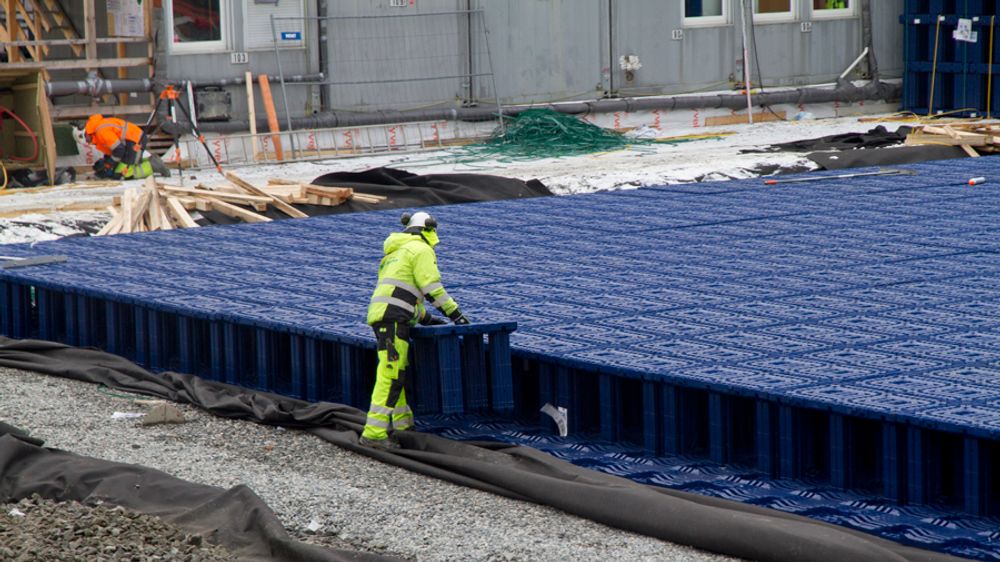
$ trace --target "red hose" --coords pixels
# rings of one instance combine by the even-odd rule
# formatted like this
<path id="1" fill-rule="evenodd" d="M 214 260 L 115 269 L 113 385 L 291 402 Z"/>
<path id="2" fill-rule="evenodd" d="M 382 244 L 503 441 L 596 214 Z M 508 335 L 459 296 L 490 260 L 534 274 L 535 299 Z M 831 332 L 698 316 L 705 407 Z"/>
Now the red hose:
<path id="1" fill-rule="evenodd" d="M 23 120 L 7 107 L 0 106 L 0 122 L 2 122 L 2 114 L 5 113 L 12 117 L 30 134 L 34 147 L 34 151 L 31 157 L 6 156 L 7 159 L 17 161 L 35 161 L 38 156 L 40 147 L 38 140 L 37 133 L 30 128 Z"/>

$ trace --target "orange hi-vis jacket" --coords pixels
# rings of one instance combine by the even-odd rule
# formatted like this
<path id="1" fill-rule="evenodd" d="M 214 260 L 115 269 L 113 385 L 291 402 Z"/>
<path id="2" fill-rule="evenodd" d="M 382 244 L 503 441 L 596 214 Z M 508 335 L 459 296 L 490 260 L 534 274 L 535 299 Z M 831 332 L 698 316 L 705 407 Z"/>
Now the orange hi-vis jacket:
<path id="1" fill-rule="evenodd" d="M 85 130 L 87 140 L 103 153 L 111 156 L 117 160 L 128 165 L 134 164 L 140 159 L 143 148 L 143 141 L 144 133 L 140 127 L 134 124 L 115 117 L 104 117 L 96 113 L 88 119 Z"/>

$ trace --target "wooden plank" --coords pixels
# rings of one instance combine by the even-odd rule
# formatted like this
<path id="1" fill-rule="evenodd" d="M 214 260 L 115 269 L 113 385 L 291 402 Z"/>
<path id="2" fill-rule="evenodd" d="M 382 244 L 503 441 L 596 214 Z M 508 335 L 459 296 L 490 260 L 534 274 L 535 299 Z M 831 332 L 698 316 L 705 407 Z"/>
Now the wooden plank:
<path id="1" fill-rule="evenodd" d="M 377 204 L 381 202 L 381 200 L 364 196 L 358 194 L 354 194 L 351 198 L 360 202 L 372 204 Z"/>
<path id="2" fill-rule="evenodd" d="M 971 157 L 976 158 L 980 157 L 980 155 L 975 149 L 968 145 L 964 144 L 959 146 Z"/>
<path id="3" fill-rule="evenodd" d="M 160 196 L 158 193 L 154 193 L 151 197 L 147 215 L 150 230 L 158 230 L 162 229 L 161 220 L 159 200 L 160 200 Z"/>
<path id="4" fill-rule="evenodd" d="M 238 218 L 248 223 L 271 222 L 270 218 L 217 199 L 212 199 L 211 202 L 213 209 L 234 218 Z"/>
<path id="5" fill-rule="evenodd" d="M 48 47 L 61 46 L 70 46 L 79 49 L 79 45 L 84 45 L 88 42 L 83 39 L 22 39 L 17 41 L 0 41 L 0 46 L 6 47 L 11 46 L 18 46 L 22 47 L 33 46 L 44 46 Z M 95 41 L 98 45 L 122 43 L 132 43 L 145 42 L 145 39 L 140 37 L 122 37 L 120 38 L 99 38 Z M 0 23 L 0 36 L 5 36 L 5 28 Z"/>
<path id="6" fill-rule="evenodd" d="M 289 204 L 247 182 L 238 176 L 231 172 L 225 172 L 224 174 L 227 179 L 235 185 L 254 195 L 260 195 L 272 198 L 272 204 L 278 209 L 288 215 L 295 218 L 303 218 L 309 216 L 297 209 L 296 209 Z"/>
<path id="7" fill-rule="evenodd" d="M 300 184 L 301 182 L 294 180 L 287 179 L 281 178 L 268 178 L 268 185 L 288 185 L 295 186 Z"/>
<path id="8" fill-rule="evenodd" d="M 258 159 L 258 154 L 257 129 L 255 103 L 253 88 L 253 74 L 248 70 L 245 74 L 246 97 L 247 98 L 251 145 L 252 153 L 254 162 Z"/>
<path id="9" fill-rule="evenodd" d="M 311 185 L 304 185 L 305 193 L 333 199 L 338 199 L 342 202 L 351 197 L 354 191 L 350 188 L 333 188 Z"/>
<path id="10" fill-rule="evenodd" d="M 133 208 L 130 225 L 133 232 L 142 231 L 143 219 L 149 208 L 150 200 L 153 196 L 153 192 L 144 189 L 142 192 L 138 194 L 137 200 Z"/>
<path id="11" fill-rule="evenodd" d="M 274 199 L 270 196 L 248 195 L 234 193 L 230 193 L 192 188 L 188 188 L 159 184 L 161 189 L 169 192 L 189 195 L 194 196 L 205 196 L 215 198 L 222 200 L 246 204 L 255 203 L 269 203 Z"/>
<path id="12" fill-rule="evenodd" d="M 190 215 L 181 203 L 178 198 L 167 196 L 167 206 L 173 218 L 177 221 L 178 225 L 185 228 L 196 227 L 200 226 Z"/>
<path id="13" fill-rule="evenodd" d="M 268 122 L 269 130 L 272 133 L 271 138 L 278 161 L 283 161 L 283 152 L 280 135 L 278 134 L 280 130 L 275 109 L 267 75 L 265 74 L 259 74 L 258 80 L 263 100 Z"/>
<path id="14" fill-rule="evenodd" d="M 119 59 L 124 59 L 127 57 L 126 44 L 121 42 L 120 42 L 116 44 L 116 54 Z M 124 67 L 117 67 L 117 78 L 121 80 L 128 78 L 128 70 Z M 129 97 L 129 93 L 120 93 L 118 95 L 119 105 L 123 106 L 128 105 Z"/>
<path id="15" fill-rule="evenodd" d="M 151 60 L 147 57 L 131 57 L 129 58 L 114 58 L 92 59 L 68 60 L 53 60 L 38 62 L 18 62 L 6 63 L 2 66 L 6 69 L 43 68 L 49 70 L 86 69 L 111 68 L 118 67 L 129 67 L 149 65 Z"/>
<path id="16" fill-rule="evenodd" d="M 49 186 L 53 185 L 57 158 L 52 119 L 50 112 L 50 101 L 48 97 L 45 93 L 43 75 L 39 73 L 36 80 L 37 86 L 37 101 L 39 120 L 39 126 L 42 139 L 45 158 L 45 166 L 48 173 L 49 181 Z"/>
<path id="17" fill-rule="evenodd" d="M 107 209 L 112 216 L 110 220 L 98 232 L 96 236 L 108 235 L 113 230 L 120 224 L 122 215 L 115 207 L 111 206 L 107 207 Z"/>
<path id="18" fill-rule="evenodd" d="M 737 113 L 732 115 L 727 116 L 707 117 L 705 120 L 706 127 L 740 124 L 746 123 L 747 119 L 746 114 L 741 114 Z M 753 114 L 754 123 L 786 120 L 786 112 L 782 111 L 772 112 L 768 111 Z"/>
<path id="19" fill-rule="evenodd" d="M 134 207 L 134 194 L 135 188 L 128 188 L 123 193 L 121 197 L 122 226 L 119 232 L 127 233 L 131 232 L 131 218 L 133 217 Z"/>
<path id="20" fill-rule="evenodd" d="M 907 138 L 904 144 L 912 146 L 917 145 L 935 145 L 958 146 L 964 145 L 973 146 L 989 146 L 988 137 L 982 136 L 978 138 L 964 137 L 957 139 L 942 135 L 916 135 L 910 134 Z"/>
<path id="21" fill-rule="evenodd" d="M 161 203 L 158 207 L 158 212 L 160 216 L 159 222 L 162 230 L 171 230 L 175 228 L 173 222 L 170 217 L 165 208 Z"/>
<path id="22" fill-rule="evenodd" d="M 84 38 L 87 42 L 85 48 L 85 55 L 86 59 L 94 60 L 98 58 L 97 46 L 96 11 L 95 0 L 84 0 L 83 4 L 84 18 Z"/>
<path id="23" fill-rule="evenodd" d="M 43 11 L 38 1 L 39 0 L 28 0 L 32 7 L 37 19 L 43 30 L 47 32 L 52 30 L 53 22 L 44 9 Z M 40 34 L 35 37 L 40 37 L 43 35 Z"/>
<path id="24" fill-rule="evenodd" d="M 17 41 L 20 30 L 16 17 L 16 12 L 15 3 L 21 0 L 5 0 L 5 21 L 7 22 L 6 37 L 7 41 Z M 8 61 L 4 66 L 9 68 L 21 60 L 21 54 L 19 48 L 7 47 Z"/>
<path id="25" fill-rule="evenodd" d="M 33 18 L 29 14 L 21 1 L 17 0 L 15 3 L 17 9 L 21 14 L 26 26 L 27 26 L 33 37 L 41 37 L 42 35 L 40 28 Z M 37 45 L 32 47 L 27 47 L 33 55 L 33 59 L 37 61 L 42 59 L 41 53 L 47 54 L 49 50 L 48 46 L 41 45 Z"/>
<path id="26" fill-rule="evenodd" d="M 381 201 L 387 200 L 387 196 L 378 195 L 358 192 L 354 191 L 353 196 L 360 196 L 365 198 L 374 199 Z"/>

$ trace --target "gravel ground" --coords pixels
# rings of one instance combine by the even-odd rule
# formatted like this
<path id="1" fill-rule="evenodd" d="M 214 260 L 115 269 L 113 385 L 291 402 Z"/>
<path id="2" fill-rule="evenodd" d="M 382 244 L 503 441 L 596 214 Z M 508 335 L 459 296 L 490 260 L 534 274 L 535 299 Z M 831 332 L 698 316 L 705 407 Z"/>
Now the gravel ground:
<path id="1" fill-rule="evenodd" d="M 513 500 L 418 475 L 338 448 L 306 433 L 218 418 L 186 405 L 178 405 L 188 421 L 179 425 L 140 426 L 135 420 L 111 419 L 114 412 L 144 412 L 146 407 L 134 403 L 132 397 L 103 390 L 95 385 L 0 367 L 0 420 L 29 432 L 33 436 L 45 440 L 47 446 L 112 461 L 144 465 L 193 482 L 228 488 L 241 483 L 251 487 L 276 513 L 292 536 L 307 542 L 426 561 L 461 560 L 639 560 L 718 561 L 731 559 L 618 530 L 543 506 Z"/>
<path id="2" fill-rule="evenodd" d="M 86 505 L 76 502 L 55 503 L 35 495 L 14 504 L 5 504 L 0 515 L 0 559 L 8 562 L 102 560 L 124 560 L 138 562 L 166 561 L 231 562 L 238 559 L 221 547 L 206 544 L 201 536 L 186 534 L 155 517 L 131 513 L 122 508 L 105 505 Z"/>

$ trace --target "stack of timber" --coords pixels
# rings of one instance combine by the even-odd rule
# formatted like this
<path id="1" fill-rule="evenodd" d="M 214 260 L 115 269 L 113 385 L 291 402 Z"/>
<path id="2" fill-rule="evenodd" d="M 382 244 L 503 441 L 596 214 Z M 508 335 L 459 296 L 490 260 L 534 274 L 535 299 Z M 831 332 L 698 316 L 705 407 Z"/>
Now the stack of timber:
<path id="1" fill-rule="evenodd" d="M 268 185 L 265 189 L 269 192 L 286 199 L 288 203 L 334 206 L 341 204 L 348 199 L 353 199 L 361 202 L 377 204 L 387 198 L 383 196 L 355 192 L 352 188 L 322 186 L 289 180 L 272 178 L 268 180 Z"/>
<path id="2" fill-rule="evenodd" d="M 247 223 L 272 221 L 262 213 L 272 207 L 294 219 L 309 216 L 292 205 L 299 204 L 337 206 L 352 198 L 371 203 L 377 203 L 385 197 L 355 194 L 351 188 L 327 187 L 275 179 L 266 187 L 258 187 L 227 171 L 229 185 L 209 187 L 200 184 L 193 187 L 166 185 L 148 177 L 144 186 L 129 188 L 107 208 L 113 217 L 96 235 L 103 235 L 196 227 L 200 226 L 190 211 L 208 212 L 215 211 Z"/>
<path id="3" fill-rule="evenodd" d="M 939 145 L 960 146 L 969 156 L 978 157 L 982 153 L 1000 152 L 1000 123 L 981 121 L 970 123 L 956 123 L 937 126 L 925 125 L 915 127 L 907 137 L 905 145 Z"/>

